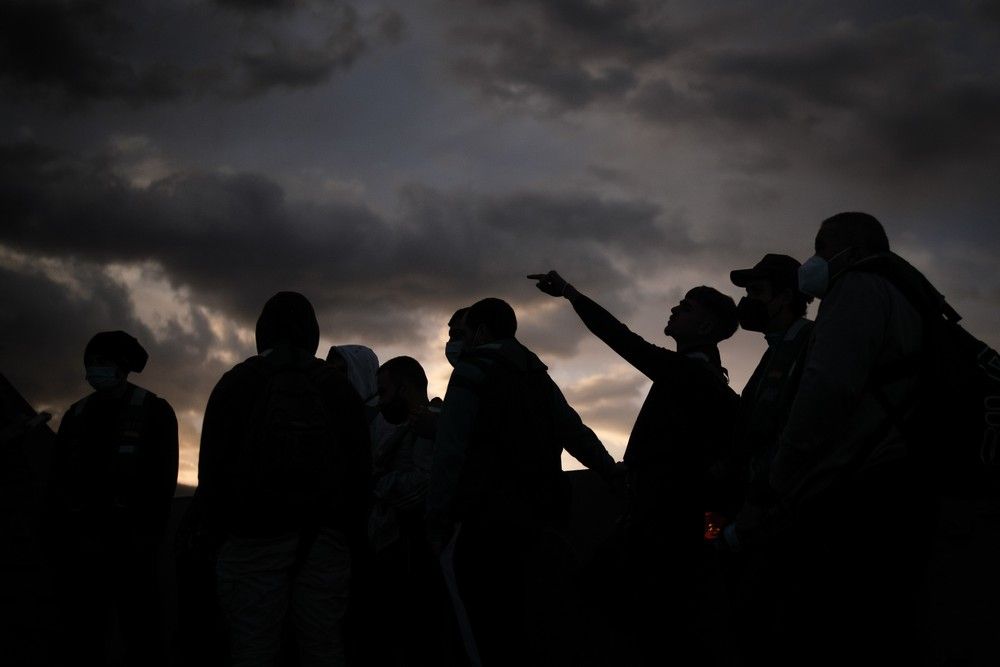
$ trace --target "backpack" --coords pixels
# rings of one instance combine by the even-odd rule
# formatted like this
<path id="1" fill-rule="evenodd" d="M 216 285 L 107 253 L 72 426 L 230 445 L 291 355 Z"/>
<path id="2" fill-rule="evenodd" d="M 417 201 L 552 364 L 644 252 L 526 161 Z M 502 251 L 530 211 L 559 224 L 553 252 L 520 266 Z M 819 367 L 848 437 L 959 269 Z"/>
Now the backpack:
<path id="1" fill-rule="evenodd" d="M 250 366 L 262 377 L 264 383 L 252 410 L 240 458 L 240 475 L 247 503 L 267 509 L 267 514 L 277 518 L 290 527 L 314 525 L 333 497 L 342 487 L 343 466 L 340 461 L 341 452 L 336 441 L 334 410 L 323 387 L 336 373 L 330 366 L 311 357 L 287 359 L 277 350 L 269 357 L 258 357 L 259 361 Z"/>
<path id="2" fill-rule="evenodd" d="M 874 370 L 872 381 L 876 397 L 907 441 L 911 452 L 937 482 L 938 490 L 951 495 L 972 496 L 995 495 L 1000 487 L 1000 355 L 988 345 L 975 337 L 959 324 L 961 317 L 919 271 L 894 253 L 887 253 L 861 260 L 849 269 L 879 275 L 897 288 L 921 316 L 923 323 L 923 344 L 920 351 L 893 364 Z M 914 375 L 917 379 L 917 389 L 908 405 L 891 406 L 881 387 L 890 382 Z"/>

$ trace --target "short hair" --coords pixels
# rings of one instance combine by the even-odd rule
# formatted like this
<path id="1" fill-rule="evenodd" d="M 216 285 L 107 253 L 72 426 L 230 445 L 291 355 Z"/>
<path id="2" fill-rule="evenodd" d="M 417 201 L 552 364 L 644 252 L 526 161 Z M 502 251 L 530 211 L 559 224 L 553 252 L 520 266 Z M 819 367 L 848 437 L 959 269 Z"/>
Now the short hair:
<path id="1" fill-rule="evenodd" d="M 426 392 L 428 383 L 427 377 L 424 370 L 418 361 L 408 356 L 399 356 L 388 360 L 379 368 L 378 373 L 386 373 L 396 384 L 407 384 L 422 392 Z"/>
<path id="2" fill-rule="evenodd" d="M 739 325 L 737 314 L 736 305 L 733 299 L 713 288 L 706 286 L 698 286 L 688 291 L 686 297 L 696 302 L 713 315 L 714 323 L 710 336 L 716 343 L 730 338 L 736 331 Z"/>
<path id="3" fill-rule="evenodd" d="M 501 299 L 492 297 L 480 300 L 470 307 L 466 316 L 466 327 L 473 332 L 480 326 L 485 325 L 490 331 L 492 335 L 498 339 L 511 338 L 515 335 L 517 327 L 516 316 L 511 306 Z"/>
<path id="4" fill-rule="evenodd" d="M 841 212 L 824 220 L 820 227 L 833 228 L 842 235 L 849 245 L 856 246 L 865 253 L 889 252 L 890 246 L 886 233 L 881 223 L 872 215 L 861 212 Z"/>
<path id="5" fill-rule="evenodd" d="M 84 351 L 84 364 L 98 356 L 114 361 L 124 372 L 142 372 L 148 360 L 148 354 L 136 338 L 125 332 L 119 330 L 100 332 L 94 335 L 87 344 Z"/>

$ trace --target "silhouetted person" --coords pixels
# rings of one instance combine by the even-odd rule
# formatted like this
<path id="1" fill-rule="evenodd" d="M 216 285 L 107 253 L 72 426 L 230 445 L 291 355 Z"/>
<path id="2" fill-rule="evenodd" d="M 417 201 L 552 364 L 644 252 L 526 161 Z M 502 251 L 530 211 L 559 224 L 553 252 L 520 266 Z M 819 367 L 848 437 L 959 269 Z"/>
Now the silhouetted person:
<path id="1" fill-rule="evenodd" d="M 220 602 L 229 624 L 233 665 L 272 664 L 279 650 L 283 621 L 290 614 L 295 626 L 295 640 L 301 665 L 344 664 L 341 622 L 347 605 L 350 570 L 349 542 L 362 536 L 370 478 L 369 436 L 361 401 L 346 379 L 328 364 L 314 357 L 320 333 L 312 306 L 302 294 L 280 291 L 266 303 L 256 325 L 257 354 L 224 374 L 209 398 L 202 433 L 198 493 L 208 515 L 224 538 L 218 554 L 217 580 Z"/>
<path id="2" fill-rule="evenodd" d="M 538 660 L 538 639 L 547 633 L 547 626 L 531 627 L 532 640 L 524 623 L 527 588 L 533 585 L 529 564 L 537 568 L 538 546 L 544 530 L 567 525 L 569 513 L 569 483 L 560 469 L 563 448 L 588 467 L 610 478 L 615 463 L 598 439 L 567 403 L 539 358 L 514 338 L 517 325 L 513 309 L 500 299 L 488 298 L 471 305 L 462 323 L 464 348 L 450 379 L 438 428 L 428 493 L 427 528 L 434 550 L 441 554 L 454 539 L 454 565 L 458 583 L 483 665 L 511 665 Z"/>
<path id="3" fill-rule="evenodd" d="M 628 475 L 629 505 L 624 525 L 625 570 L 622 579 L 629 592 L 630 609 L 625 611 L 634 624 L 643 660 L 648 664 L 662 664 L 677 654 L 707 660 L 705 648 L 698 646 L 698 585 L 706 566 L 703 553 L 704 511 L 710 502 L 708 472 L 729 440 L 737 400 L 722 364 L 717 344 L 733 335 L 737 327 L 736 306 L 732 299 L 705 285 L 690 290 L 672 310 L 663 333 L 677 341 L 677 352 L 648 343 L 554 272 L 529 276 L 545 294 L 568 299 L 588 329 L 653 382 L 632 430 L 624 457 Z"/>
<path id="4" fill-rule="evenodd" d="M 56 643 L 65 664 L 106 664 L 114 614 L 124 642 L 126 663 L 132 665 L 162 665 L 165 655 L 160 608 L 163 601 L 157 578 L 157 554 L 165 539 L 165 529 L 177 480 L 178 460 L 177 421 L 167 401 L 127 381 L 128 373 L 142 371 L 149 356 L 135 338 L 122 331 L 100 332 L 91 339 L 83 353 L 87 380 L 96 391 L 71 406 L 63 416 L 53 454 L 53 469 L 50 487 L 53 514 L 52 539 L 61 608 L 65 615 L 66 635 Z"/>
<path id="5" fill-rule="evenodd" d="M 385 442 L 373 447 L 374 506 L 369 521 L 369 539 L 375 555 L 380 637 L 389 665 L 450 664 L 456 657 L 444 654 L 449 626 L 440 619 L 449 617 L 443 580 L 427 540 L 424 512 L 441 400 L 428 401 L 427 378 L 421 365 L 410 356 L 390 358 L 378 371 L 379 409 L 388 423 L 398 426 L 393 436 Z"/>
<path id="6" fill-rule="evenodd" d="M 799 289 L 822 299 L 799 387 L 770 468 L 770 484 L 791 524 L 779 547 L 786 556 L 784 574 L 791 625 L 784 640 L 796 648 L 796 663 L 842 665 L 863 655 L 874 664 L 918 664 L 913 619 L 915 604 L 914 593 L 929 531 L 922 491 L 905 438 L 886 410 L 884 402 L 901 407 L 910 404 L 917 386 L 915 373 L 904 372 L 879 381 L 881 370 L 913 359 L 923 340 L 921 316 L 894 285 L 879 275 L 861 269 L 866 259 L 889 254 L 889 242 L 879 221 L 865 213 L 841 213 L 824 221 L 815 239 L 816 255 L 799 267 Z"/>
<path id="7" fill-rule="evenodd" d="M 774 632 L 779 619 L 775 592 L 776 583 L 775 568 L 781 568 L 781 555 L 773 550 L 773 542 L 760 535 L 767 528 L 759 522 L 775 502 L 769 484 L 770 464 L 796 392 L 813 326 L 805 316 L 811 298 L 798 290 L 798 261 L 786 255 L 767 254 L 753 268 L 731 271 L 732 284 L 745 288 L 746 294 L 736 307 L 741 329 L 764 334 L 768 347 L 741 393 L 734 438 L 734 452 L 728 463 L 734 469 L 727 471 L 737 493 L 733 499 L 742 519 L 726 527 L 723 537 L 738 554 L 730 559 L 730 574 L 734 600 L 734 628 L 737 634 L 737 643 L 748 664 L 774 664 L 776 651 L 782 648 L 775 640 Z"/>

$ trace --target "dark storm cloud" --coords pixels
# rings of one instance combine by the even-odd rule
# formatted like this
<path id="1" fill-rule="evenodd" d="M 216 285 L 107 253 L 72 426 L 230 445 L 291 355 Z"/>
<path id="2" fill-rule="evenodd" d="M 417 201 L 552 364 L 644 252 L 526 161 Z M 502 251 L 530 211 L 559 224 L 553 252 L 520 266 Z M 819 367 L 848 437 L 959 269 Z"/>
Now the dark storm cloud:
<path id="1" fill-rule="evenodd" d="M 182 5 L 81 0 L 59 2 L 30 0 L 7 3 L 0 27 L 0 88 L 13 97 L 67 98 L 74 101 L 121 100 L 138 105 L 210 94 L 229 98 L 259 95 L 275 88 L 303 88 L 325 83 L 338 71 L 349 68 L 367 48 L 371 32 L 383 35 L 392 16 L 400 23 L 399 15 L 381 15 L 372 26 L 361 20 L 352 6 L 342 3 L 224 1 L 220 10 L 207 2 Z M 301 14 L 308 12 L 308 26 L 303 29 Z M 400 35 L 402 26 L 388 27 Z"/>
<path id="2" fill-rule="evenodd" d="M 237 9 L 245 11 L 261 11 L 288 10 L 300 4 L 300 0 L 214 0 L 219 6 Z"/>
<path id="3" fill-rule="evenodd" d="M 172 285 L 191 289 L 192 299 L 247 324 L 253 322 L 263 301 L 277 289 L 301 289 L 334 324 L 331 335 L 360 337 L 380 343 L 411 340 L 425 312 L 440 318 L 460 306 L 490 294 L 525 302 L 544 300 L 523 277 L 528 273 L 558 268 L 581 280 L 626 313 L 631 276 L 670 257 L 679 258 L 699 250 L 682 221 L 665 216 L 659 207 L 640 201 L 606 200 L 588 194 L 529 192 L 496 195 L 442 191 L 415 185 L 400 192 L 398 214 L 388 220 L 361 204 L 333 203 L 320 205 L 286 201 L 282 188 L 260 174 L 178 173 L 141 188 L 130 184 L 115 172 L 113 155 L 87 159 L 29 143 L 0 146 L 0 214 L 6 219 L 0 234 L 1 245 L 32 255 L 76 258 L 97 263 L 156 263 Z M 578 329 L 557 345 L 562 353 L 571 353 L 584 332 Z"/>
<path id="4" fill-rule="evenodd" d="M 588 0 L 518 0 L 499 2 L 484 0 L 455 25 L 451 35 L 457 44 L 473 47 L 454 60 L 455 71 L 465 80 L 490 96 L 513 101 L 542 100 L 555 109 L 576 109 L 599 100 L 622 95 L 635 87 L 637 80 L 631 69 L 635 66 L 667 57 L 676 47 L 679 39 L 664 23 L 661 11 L 653 3 L 627 1 L 607 3 Z"/>
<path id="5" fill-rule="evenodd" d="M 818 4 L 790 18 L 781 6 L 704 8 L 690 21 L 673 4 L 674 15 L 649 9 L 660 3 L 532 2 L 484 2 L 473 13 L 457 13 L 451 58 L 461 78 L 488 97 L 545 112 L 587 109 L 628 111 L 655 125 L 689 127 L 729 142 L 750 141 L 775 145 L 776 150 L 807 149 L 820 161 L 863 163 L 878 159 L 877 168 L 891 167 L 906 173 L 953 160 L 993 160 L 1000 142 L 1000 77 L 995 66 L 1000 50 L 993 25 L 981 18 L 996 13 L 996 3 L 955 3 L 924 7 L 848 3 L 841 6 Z M 613 21 L 588 20 L 602 11 L 615 15 Z"/>

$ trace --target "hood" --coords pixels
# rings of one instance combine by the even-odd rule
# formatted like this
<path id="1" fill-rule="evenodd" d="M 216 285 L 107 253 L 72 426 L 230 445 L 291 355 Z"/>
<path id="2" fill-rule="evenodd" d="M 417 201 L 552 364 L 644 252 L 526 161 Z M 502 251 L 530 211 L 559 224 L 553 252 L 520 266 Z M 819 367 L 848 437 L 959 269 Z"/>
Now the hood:
<path id="1" fill-rule="evenodd" d="M 527 348 L 515 338 L 509 338 L 495 341 L 474 349 L 487 349 L 497 351 L 518 369 L 524 371 L 548 371 L 547 367 L 536 354 Z"/>
<path id="2" fill-rule="evenodd" d="M 376 405 L 378 400 L 376 395 L 377 389 L 377 374 L 379 366 L 379 361 L 375 352 L 366 346 L 353 344 L 353 345 L 332 346 L 331 351 L 336 350 L 344 360 L 347 367 L 347 374 L 349 382 L 359 395 L 362 400 L 369 399 L 367 405 Z"/>
<path id="3" fill-rule="evenodd" d="M 306 297 L 298 292 L 278 292 L 266 302 L 256 325 L 256 340 L 258 353 L 282 345 L 288 345 L 315 355 L 319 341 L 319 327 L 313 307 Z"/>

